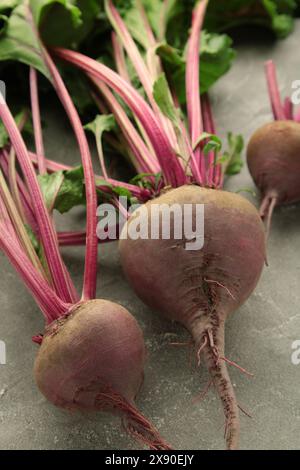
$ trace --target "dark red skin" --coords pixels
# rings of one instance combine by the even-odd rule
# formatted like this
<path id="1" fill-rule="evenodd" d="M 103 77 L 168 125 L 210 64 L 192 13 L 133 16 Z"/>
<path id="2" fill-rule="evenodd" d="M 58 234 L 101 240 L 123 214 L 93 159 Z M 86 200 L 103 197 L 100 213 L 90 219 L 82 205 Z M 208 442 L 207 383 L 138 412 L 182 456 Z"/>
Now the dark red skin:
<path id="1" fill-rule="evenodd" d="M 263 234 L 263 228 L 256 209 L 247 200 L 235 194 L 192 186 L 186 186 L 171 191 L 145 205 L 149 210 L 153 203 L 160 204 L 205 204 L 205 247 L 199 251 L 186 251 L 182 241 L 172 239 L 168 240 L 120 240 L 120 251 L 122 265 L 131 284 L 141 298 L 152 308 L 165 313 L 170 319 L 180 322 L 190 331 L 205 321 L 204 319 L 211 310 L 211 296 L 214 297 L 214 308 L 225 318 L 245 302 L 257 284 L 264 264 L 265 244 Z M 216 281 L 226 286 L 235 299 L 228 295 L 228 291 L 205 281 L 205 279 Z"/>
<path id="2" fill-rule="evenodd" d="M 237 448 L 239 435 L 238 408 L 225 363 L 216 359 L 216 350 L 222 358 L 224 354 L 224 324 L 227 316 L 245 302 L 256 286 L 261 274 L 265 260 L 265 238 L 263 225 L 256 209 L 247 200 L 236 194 L 193 186 L 186 186 L 170 191 L 145 205 L 149 214 L 152 204 L 205 204 L 205 247 L 199 251 L 186 251 L 184 241 L 172 240 L 134 240 L 130 239 L 120 240 L 120 252 L 123 269 L 132 286 L 140 298 L 152 308 L 163 313 L 169 318 L 182 324 L 192 335 L 198 349 L 202 347 L 208 366 L 222 400 L 228 425 L 227 444 L 229 449 Z"/>
<path id="3" fill-rule="evenodd" d="M 300 201 L 300 124 L 293 121 L 274 121 L 263 126 L 254 133 L 249 142 L 247 152 L 247 159 L 249 170 L 255 183 L 260 190 L 263 198 L 276 198 L 276 205 L 294 203 Z"/>
<path id="4" fill-rule="evenodd" d="M 104 411 L 118 414 L 122 417 L 125 428 L 137 438 L 154 449 L 170 448 L 159 437 L 158 433 L 153 427 L 138 411 L 133 404 L 143 382 L 146 353 L 142 331 L 133 316 L 124 308 L 117 304 L 106 300 L 92 300 L 78 305 L 65 317 L 53 322 L 47 329 L 35 362 L 34 373 L 38 387 L 47 399 L 55 405 L 69 410 L 90 411 Z"/>

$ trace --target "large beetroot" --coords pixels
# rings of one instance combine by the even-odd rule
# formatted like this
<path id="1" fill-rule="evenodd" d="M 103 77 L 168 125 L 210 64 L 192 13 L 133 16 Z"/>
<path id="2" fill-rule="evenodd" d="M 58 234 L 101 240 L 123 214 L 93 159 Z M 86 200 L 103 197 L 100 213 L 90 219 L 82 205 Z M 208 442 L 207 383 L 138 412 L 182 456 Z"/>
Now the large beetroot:
<path id="1" fill-rule="evenodd" d="M 143 217 L 149 220 L 149 233 L 151 233 L 151 208 L 155 204 L 162 208 L 162 216 L 164 205 L 171 208 L 176 204 L 184 210 L 184 205 L 192 204 L 196 215 L 196 204 L 203 204 L 205 213 L 204 220 L 205 233 L 203 250 L 189 251 L 186 247 L 187 240 L 177 240 L 172 231 L 170 239 L 162 239 L 163 226 L 157 239 L 132 239 L 126 235 L 135 219 L 134 213 L 121 233 L 120 249 L 122 266 L 128 279 L 136 292 L 149 306 L 167 315 L 170 319 L 181 323 L 191 334 L 195 343 L 198 357 L 203 354 L 215 386 L 223 403 L 227 431 L 226 440 L 229 449 L 237 448 L 239 439 L 239 411 L 233 388 L 226 367 L 224 336 L 225 321 L 230 313 L 236 310 L 245 301 L 255 288 L 263 268 L 265 247 L 263 227 L 256 209 L 242 197 L 226 192 L 192 186 L 184 186 L 170 191 L 144 206 L 143 216 L 138 218 L 143 226 Z M 177 220 L 171 217 L 171 227 L 180 225 L 184 226 L 184 218 Z"/>

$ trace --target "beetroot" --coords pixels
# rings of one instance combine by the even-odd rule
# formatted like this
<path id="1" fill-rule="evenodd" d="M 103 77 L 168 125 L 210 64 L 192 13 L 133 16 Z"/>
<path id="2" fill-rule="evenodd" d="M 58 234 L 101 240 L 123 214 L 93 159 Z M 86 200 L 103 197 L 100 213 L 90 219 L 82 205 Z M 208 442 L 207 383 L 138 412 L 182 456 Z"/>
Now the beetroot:
<path id="1" fill-rule="evenodd" d="M 179 205 L 190 204 L 204 204 L 205 212 L 205 242 L 202 250 L 188 251 L 185 247 L 185 240 L 176 240 L 173 236 L 168 240 L 160 239 L 120 239 L 121 262 L 127 277 L 138 296 L 154 309 L 164 313 L 171 319 L 181 323 L 192 335 L 198 354 L 203 354 L 215 385 L 223 404 L 226 419 L 227 445 L 230 450 L 238 447 L 239 434 L 238 406 L 226 367 L 224 336 L 224 325 L 226 318 L 244 302 L 255 288 L 263 268 L 265 247 L 263 226 L 256 210 L 252 205 L 240 196 L 226 192 L 192 186 L 186 186 L 170 191 L 145 205 L 149 219 L 149 233 L 151 229 L 151 208 L 153 204 Z M 127 231 L 134 218 L 134 214 L 124 228 L 123 232 Z M 175 226 L 173 217 L 170 226 Z M 184 222 L 177 220 L 179 224 Z"/>
<path id="2" fill-rule="evenodd" d="M 143 383 L 146 352 L 142 332 L 133 316 L 123 307 L 107 300 L 92 300 L 73 307 L 69 314 L 51 323 L 47 328 L 35 362 L 34 372 L 38 387 L 48 400 L 57 406 L 70 410 L 89 411 L 104 411 L 120 415 L 125 429 L 133 436 L 154 449 L 168 448 L 167 444 L 163 442 L 154 428 L 136 409 L 134 401 Z"/>
<path id="3" fill-rule="evenodd" d="M 255 183 L 261 192 L 262 196 L 262 201 L 260 210 L 261 218 L 266 219 L 267 231 L 267 235 L 269 232 L 273 211 L 276 206 L 293 203 L 300 201 L 300 124 L 293 120 L 293 111 L 291 106 L 285 106 L 281 103 L 278 88 L 275 68 L 273 62 L 267 62 L 266 68 L 270 95 L 275 121 L 264 125 L 254 133 L 249 142 L 247 152 L 247 160 L 250 173 Z M 291 102 L 286 101 L 286 105 Z"/>

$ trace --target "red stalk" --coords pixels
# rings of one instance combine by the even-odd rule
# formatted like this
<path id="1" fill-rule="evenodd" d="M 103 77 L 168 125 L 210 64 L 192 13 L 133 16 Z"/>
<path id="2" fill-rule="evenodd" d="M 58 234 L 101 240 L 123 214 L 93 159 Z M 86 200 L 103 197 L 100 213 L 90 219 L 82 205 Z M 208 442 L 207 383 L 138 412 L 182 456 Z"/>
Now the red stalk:
<path id="1" fill-rule="evenodd" d="M 63 247 L 72 246 L 85 246 L 86 244 L 86 232 L 58 232 L 58 237 L 59 245 Z M 110 239 L 106 239 L 104 240 L 98 239 L 98 243 L 102 244 L 103 243 L 112 242 L 116 240 Z"/>
<path id="2" fill-rule="evenodd" d="M 208 186 L 218 188 L 222 187 L 223 181 L 222 172 L 222 168 L 220 164 L 216 164 L 215 159 L 215 152 L 211 151 L 208 156 L 208 174 L 207 178 Z M 202 98 L 203 119 L 204 127 L 205 132 L 212 134 L 216 134 L 216 129 L 213 117 L 213 115 L 209 98 L 209 95 L 206 93 Z"/>
<path id="3" fill-rule="evenodd" d="M 285 112 L 286 119 L 290 120 L 294 120 L 294 111 L 293 104 L 290 98 L 291 97 L 286 97 L 284 103 L 284 114 Z"/>
<path id="4" fill-rule="evenodd" d="M 265 70 L 267 79 L 268 89 L 272 107 L 274 118 L 276 120 L 286 120 L 284 109 L 282 105 L 281 100 L 278 84 L 275 65 L 271 59 L 270 61 L 266 62 L 265 66 Z"/>
<path id="5" fill-rule="evenodd" d="M 0 223 L 0 246 L 12 264 L 23 280 L 25 284 L 30 291 L 43 312 L 48 324 L 50 323 L 64 314 L 69 310 L 70 305 L 62 301 L 49 286 L 48 284 L 39 273 L 32 265 L 24 253 L 15 236 L 14 238 L 11 232 L 7 234 L 2 223 Z"/>
<path id="6" fill-rule="evenodd" d="M 96 294 L 97 270 L 97 262 L 98 244 L 96 231 L 97 223 L 96 210 L 97 212 L 97 199 L 94 175 L 88 143 L 79 117 L 76 109 L 52 59 L 44 49 L 44 59 L 47 66 L 52 77 L 53 83 L 57 93 L 64 107 L 72 126 L 79 146 L 85 178 L 85 184 L 87 208 L 86 248 L 84 280 L 82 299 L 87 300 L 95 298 Z"/>
<path id="7" fill-rule="evenodd" d="M 120 76 L 124 78 L 128 83 L 130 83 L 130 79 L 126 65 L 124 50 L 122 46 L 116 33 L 113 31 L 111 36 L 115 62 L 117 70 Z"/>
<path id="8" fill-rule="evenodd" d="M 163 128 L 170 144 L 175 148 L 177 144 L 176 135 L 172 124 L 161 112 L 153 96 L 153 84 L 157 77 L 156 76 L 152 76 L 146 65 L 140 52 L 118 11 L 113 4 L 112 0 L 105 0 L 105 5 L 107 14 L 114 28 L 119 36 L 128 55 L 134 67 L 143 86 L 149 101 Z"/>
<path id="9" fill-rule="evenodd" d="M 72 285 L 71 281 L 61 257 L 59 251 L 56 234 L 54 230 L 53 225 L 45 205 L 39 184 L 24 142 L 19 130 L 3 98 L 0 104 L 0 116 L 7 131 L 17 156 L 31 196 L 31 203 L 39 229 L 40 237 L 43 245 L 46 258 L 49 267 L 56 293 L 64 302 L 68 303 L 78 300 L 74 298 L 74 291 L 70 286 Z"/>
<path id="10" fill-rule="evenodd" d="M 77 52 L 59 48 L 55 48 L 54 53 L 59 57 L 68 62 L 72 63 L 94 77 L 105 82 L 110 87 L 121 97 L 137 116 L 141 122 L 150 139 L 159 161 L 166 180 L 166 184 L 170 184 L 174 187 L 183 186 L 186 182 L 186 177 L 174 151 L 170 145 L 169 141 L 161 127 L 160 123 L 149 106 L 134 88 L 117 74 L 104 65 Z"/>
<path id="11" fill-rule="evenodd" d="M 192 28 L 188 44 L 187 56 L 186 79 L 186 87 L 187 107 L 190 133 L 191 135 L 192 147 L 196 143 L 203 132 L 203 127 L 200 94 L 200 77 L 199 64 L 200 66 L 199 53 L 201 32 L 208 1 L 206 0 L 202 0 L 196 7 L 193 14 Z M 199 145 L 195 151 L 195 156 L 196 162 L 200 168 L 201 174 L 201 179 L 200 183 L 205 183 L 206 178 L 205 171 L 205 162 Z"/>
<path id="12" fill-rule="evenodd" d="M 16 181 L 22 208 L 21 209 L 24 213 L 25 217 L 25 221 L 29 224 L 35 233 L 37 233 L 38 229 L 33 210 L 31 206 L 31 201 L 30 196 L 24 183 L 19 174 L 17 172 L 16 177 Z M 3 150 L 0 157 L 2 170 L 7 179 L 10 180 L 9 169 L 9 156 L 6 150 Z"/>
<path id="13" fill-rule="evenodd" d="M 36 151 L 38 158 L 38 163 L 39 173 L 42 174 L 46 173 L 46 168 L 45 163 L 43 158 L 45 154 L 42 133 L 40 111 L 38 91 L 37 71 L 32 67 L 30 67 L 30 85 L 31 105 L 34 133 Z"/>
<path id="14" fill-rule="evenodd" d="M 120 76 L 129 83 L 131 83 L 130 77 L 128 72 L 127 65 L 125 59 L 124 49 L 118 37 L 114 31 L 112 33 L 112 40 L 114 55 L 115 62 L 117 70 Z M 144 129 L 141 124 L 139 120 L 135 118 L 138 128 L 142 136 L 142 144 L 147 146 L 147 148 L 150 153 L 154 153 L 153 148 Z M 126 133 L 122 132 L 126 135 Z M 140 137 L 138 133 L 139 139 Z"/>
<path id="15" fill-rule="evenodd" d="M 150 152 L 128 117 L 126 113 L 113 94 L 106 85 L 92 77 L 90 77 L 93 82 L 105 98 L 118 123 L 129 146 L 137 160 L 136 170 L 140 173 L 157 173 L 161 170 L 155 157 Z"/>

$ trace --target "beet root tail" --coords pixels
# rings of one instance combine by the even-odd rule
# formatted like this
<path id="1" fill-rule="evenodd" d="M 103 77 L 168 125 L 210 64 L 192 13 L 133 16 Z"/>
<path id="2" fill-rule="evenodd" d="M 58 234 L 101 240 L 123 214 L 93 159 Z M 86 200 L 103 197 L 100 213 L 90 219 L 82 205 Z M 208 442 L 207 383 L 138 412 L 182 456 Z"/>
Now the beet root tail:
<path id="1" fill-rule="evenodd" d="M 147 418 L 143 416 L 135 406 L 127 401 L 126 399 L 110 390 L 109 391 L 98 394 L 96 402 L 98 410 L 112 410 L 121 416 L 123 428 L 128 434 L 141 444 L 152 450 L 172 450 L 172 448 L 160 435 L 156 429 Z"/>
<path id="2" fill-rule="evenodd" d="M 264 198 L 261 204 L 260 211 L 260 215 L 262 219 L 265 223 L 266 231 L 266 241 L 268 240 L 270 232 L 272 220 L 273 213 L 278 201 L 278 199 L 276 196 L 267 194 Z"/>
<path id="3" fill-rule="evenodd" d="M 238 403 L 235 394 L 228 372 L 224 353 L 224 324 L 222 323 L 207 332 L 208 340 L 203 349 L 203 355 L 214 384 L 222 403 L 226 421 L 225 426 L 225 437 L 228 450 L 237 450 L 239 446 L 240 428 L 239 409 Z"/>
<path id="4" fill-rule="evenodd" d="M 129 410 L 128 408 L 126 415 L 123 417 L 122 422 L 125 431 L 142 444 L 148 447 L 152 450 L 160 451 L 161 450 L 171 450 L 172 448 L 167 442 L 162 439 L 158 432 L 150 422 L 133 407 Z"/>

